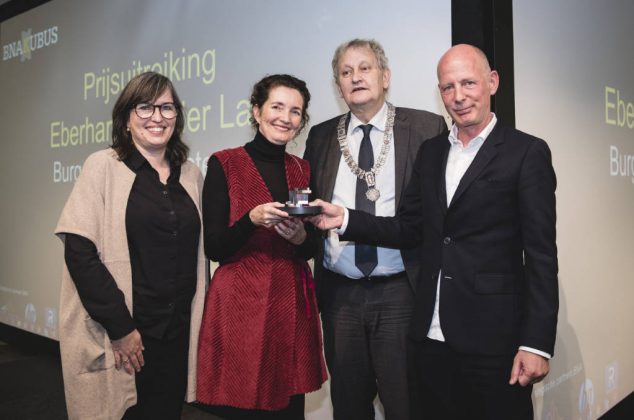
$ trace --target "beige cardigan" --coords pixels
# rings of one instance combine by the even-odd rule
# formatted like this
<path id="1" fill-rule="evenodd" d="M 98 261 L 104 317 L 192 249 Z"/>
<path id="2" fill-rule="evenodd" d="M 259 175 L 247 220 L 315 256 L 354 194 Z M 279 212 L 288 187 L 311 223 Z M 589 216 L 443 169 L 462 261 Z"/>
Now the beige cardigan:
<path id="1" fill-rule="evenodd" d="M 59 333 L 65 393 L 69 419 L 121 419 L 127 408 L 137 403 L 134 376 L 114 368 L 114 358 L 109 338 L 103 327 L 89 317 L 80 300 L 66 266 L 64 266 L 61 289 L 59 321 Z M 115 280 L 119 289 L 123 292 L 128 309 L 132 312 L 132 285 L 130 260 L 125 225 L 126 208 L 135 175 L 117 156 L 111 148 L 90 155 L 85 163 L 62 213 L 55 232 L 63 241 L 66 233 L 76 234 L 90 239 L 96 246 L 101 259 Z M 195 400 L 198 337 L 203 309 L 208 265 L 204 257 L 202 229 L 199 244 L 197 289 L 192 302 L 188 376 L 187 401 Z M 180 182 L 194 202 L 200 215 L 200 200 L 202 189 L 202 176 L 195 165 L 188 161 L 182 164 Z"/>

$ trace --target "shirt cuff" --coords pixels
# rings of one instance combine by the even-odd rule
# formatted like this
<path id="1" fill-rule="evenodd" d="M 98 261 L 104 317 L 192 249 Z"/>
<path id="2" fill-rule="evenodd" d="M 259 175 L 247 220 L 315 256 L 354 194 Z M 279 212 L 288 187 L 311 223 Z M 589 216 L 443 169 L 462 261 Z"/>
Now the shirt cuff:
<path id="1" fill-rule="evenodd" d="M 342 225 L 338 228 L 333 229 L 334 232 L 339 235 L 343 235 L 346 231 L 349 219 L 349 213 L 348 209 L 344 207 L 344 213 Z"/>
<path id="2" fill-rule="evenodd" d="M 539 355 L 547 359 L 551 359 L 552 357 L 552 355 L 548 353 L 529 347 L 524 346 L 520 346 L 519 349 L 519 350 L 523 350 L 529 352 Z"/>
<path id="3" fill-rule="evenodd" d="M 108 320 L 107 325 L 103 325 L 107 332 L 110 340 L 114 341 L 124 337 L 129 334 L 136 329 L 136 327 L 133 319 L 126 310 L 127 315 L 122 313 L 121 315 L 115 318 Z"/>

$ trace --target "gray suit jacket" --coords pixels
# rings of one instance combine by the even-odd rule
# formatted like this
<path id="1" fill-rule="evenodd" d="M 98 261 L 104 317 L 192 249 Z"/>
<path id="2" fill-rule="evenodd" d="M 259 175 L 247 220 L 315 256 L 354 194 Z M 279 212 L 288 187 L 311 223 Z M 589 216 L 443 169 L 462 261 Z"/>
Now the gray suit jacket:
<path id="1" fill-rule="evenodd" d="M 399 207 L 404 190 L 411 176 L 413 166 L 418 150 L 424 141 L 447 132 L 447 126 L 442 116 L 425 111 L 396 107 L 394 131 L 396 210 Z M 311 168 L 311 179 L 312 199 L 319 198 L 331 202 L 341 155 L 336 130 L 340 115 L 311 128 L 306 143 L 304 158 L 309 161 Z M 401 251 L 410 284 L 415 292 L 420 266 L 420 247 Z M 315 277 L 319 288 L 319 280 L 323 271 L 323 240 L 315 257 Z M 350 117 L 348 112 L 346 127 L 349 122 Z"/>

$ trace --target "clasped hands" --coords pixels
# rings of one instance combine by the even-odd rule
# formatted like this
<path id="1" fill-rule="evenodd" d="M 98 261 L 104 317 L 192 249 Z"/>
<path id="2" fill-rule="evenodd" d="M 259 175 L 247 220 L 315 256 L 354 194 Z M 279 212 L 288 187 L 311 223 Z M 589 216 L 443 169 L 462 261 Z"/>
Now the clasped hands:
<path id="1" fill-rule="evenodd" d="M 306 238 L 306 233 L 303 222 L 297 218 L 289 216 L 289 214 L 279 209 L 285 205 L 275 202 L 260 204 L 249 212 L 249 216 L 253 224 L 257 226 L 262 226 L 268 228 L 272 228 L 282 237 L 294 245 L 299 245 L 303 243 Z"/>
<path id="2" fill-rule="evenodd" d="M 115 361 L 115 367 L 118 371 L 122 366 L 128 374 L 133 374 L 135 371 L 139 373 L 144 364 L 143 352 L 144 348 L 142 342 L 140 333 L 136 329 L 127 335 L 111 342 Z"/>

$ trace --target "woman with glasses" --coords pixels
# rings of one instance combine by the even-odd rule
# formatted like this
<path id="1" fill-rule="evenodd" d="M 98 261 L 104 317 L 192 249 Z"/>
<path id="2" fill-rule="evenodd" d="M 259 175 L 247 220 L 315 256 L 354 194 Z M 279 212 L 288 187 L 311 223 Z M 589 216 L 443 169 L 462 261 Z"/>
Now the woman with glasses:
<path id="1" fill-rule="evenodd" d="M 220 263 L 213 276 L 207 296 L 200 337 L 197 388 L 197 397 L 204 408 L 225 419 L 282 419 L 295 420 L 304 418 L 304 394 L 319 389 L 326 378 L 325 364 L 322 357 L 321 330 L 312 277 L 306 262 L 316 249 L 318 237 L 306 229 L 300 219 L 290 217 L 281 208 L 289 198 L 289 190 L 309 187 L 310 169 L 307 162 L 285 152 L 285 145 L 296 137 L 308 121 L 307 109 L 310 98 L 306 83 L 290 75 L 271 75 L 256 83 L 251 94 L 251 120 L 255 133 L 254 139 L 242 147 L 217 152 L 209 160 L 203 191 L 203 213 L 206 253 L 209 258 Z"/>
<path id="2" fill-rule="evenodd" d="M 195 399 L 194 379 L 198 333 L 202 312 L 206 266 L 203 251 L 200 205 L 202 177 L 197 167 L 187 160 L 188 148 L 182 141 L 184 119 L 181 103 L 169 79 L 156 73 L 148 72 L 134 77 L 123 90 L 112 110 L 112 147 L 88 156 L 60 218 L 55 232 L 64 242 L 65 269 L 62 284 L 60 311 L 60 344 L 68 413 L 70 418 L 180 419 L 183 401 Z"/>

